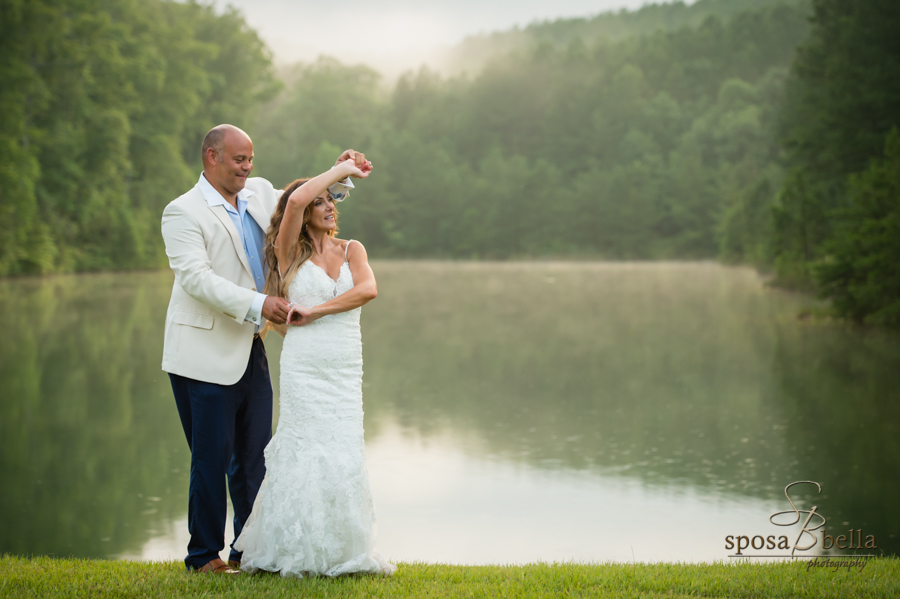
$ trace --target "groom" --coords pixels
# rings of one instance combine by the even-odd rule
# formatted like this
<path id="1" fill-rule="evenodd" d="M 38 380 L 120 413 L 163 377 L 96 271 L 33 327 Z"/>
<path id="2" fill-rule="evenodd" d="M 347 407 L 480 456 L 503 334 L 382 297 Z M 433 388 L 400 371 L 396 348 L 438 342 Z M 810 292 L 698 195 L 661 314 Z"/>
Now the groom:
<path id="1" fill-rule="evenodd" d="M 162 369 L 169 374 L 179 414 L 191 453 L 188 520 L 191 537 L 185 562 L 189 570 L 237 575 L 241 556 L 232 547 L 228 565 L 221 560 L 227 509 L 225 474 L 234 510 L 234 535 L 237 539 L 250 513 L 265 474 L 264 449 L 272 434 L 272 391 L 266 354 L 259 332 L 266 320 L 283 325 L 290 306 L 286 299 L 262 294 L 265 280 L 264 247 L 265 233 L 280 194 L 266 179 L 248 177 L 253 168 L 253 143 L 245 132 L 231 125 L 220 125 L 207 132 L 202 145 L 203 171 L 195 187 L 166 206 L 162 218 L 162 234 L 175 280 L 166 319 Z M 337 161 L 355 157 L 353 150 L 346 150 Z"/>

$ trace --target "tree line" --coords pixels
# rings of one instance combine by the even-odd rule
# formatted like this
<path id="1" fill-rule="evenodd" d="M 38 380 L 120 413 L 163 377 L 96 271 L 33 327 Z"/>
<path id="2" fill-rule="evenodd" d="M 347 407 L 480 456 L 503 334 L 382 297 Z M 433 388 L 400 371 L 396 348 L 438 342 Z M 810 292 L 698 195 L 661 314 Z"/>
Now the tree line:
<path id="1" fill-rule="evenodd" d="M 67 0 L 61 3 L 3 0 L 2 73 L 15 84 L 1 89 L 0 166 L 0 274 L 151 267 L 165 264 L 157 227 L 162 206 L 192 184 L 200 169 L 196 149 L 206 128 L 229 121 L 248 130 L 255 142 L 257 173 L 278 185 L 325 170 L 342 147 L 366 150 L 377 170 L 340 209 L 343 233 L 364 240 L 374 257 L 512 258 L 542 256 L 597 257 L 611 259 L 717 258 L 771 269 L 782 284 L 823 291 L 841 312 L 859 320 L 900 323 L 900 251 L 897 233 L 900 142 L 890 135 L 900 116 L 900 52 L 895 38 L 900 12 L 889 0 L 741 1 L 740 6 L 706 0 L 534 25 L 511 35 L 515 42 L 483 43 L 477 71 L 445 75 L 424 67 L 387 86 L 373 69 L 327 59 L 292 66 L 275 76 L 267 49 L 237 13 L 161 0 Z"/>
<path id="2" fill-rule="evenodd" d="M 163 207 L 193 184 L 200 170 L 199 149 L 205 131 L 221 121 L 243 122 L 279 90 L 268 49 L 235 11 L 216 14 L 211 7 L 158 0 L 0 0 L 0 173 L 0 275 L 161 267 L 165 262 L 158 224 Z"/>

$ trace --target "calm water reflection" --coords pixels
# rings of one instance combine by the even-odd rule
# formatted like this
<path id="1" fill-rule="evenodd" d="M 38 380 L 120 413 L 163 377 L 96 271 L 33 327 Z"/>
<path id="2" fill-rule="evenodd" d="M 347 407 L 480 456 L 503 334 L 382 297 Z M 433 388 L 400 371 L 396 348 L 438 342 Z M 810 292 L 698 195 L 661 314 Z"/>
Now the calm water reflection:
<path id="1" fill-rule="evenodd" d="M 781 489 L 792 480 L 817 480 L 825 490 L 814 502 L 829 520 L 829 533 L 845 534 L 850 527 L 876 536 L 880 552 L 900 553 L 900 518 L 890 509 L 900 489 L 900 335 L 796 320 L 807 298 L 764 288 L 754 271 L 703 263 L 493 263 L 376 262 L 380 298 L 363 310 L 367 447 L 383 553 L 396 559 L 466 563 L 499 563 L 544 560 L 724 560 L 727 534 L 783 534 L 767 522 L 770 513 L 787 508 Z M 186 541 L 188 455 L 166 375 L 159 370 L 164 316 L 172 278 L 166 273 L 74 276 L 0 282 L 0 465 L 7 480 L 0 490 L 0 553 L 181 559 Z M 276 388 L 280 339 L 266 340 Z"/>

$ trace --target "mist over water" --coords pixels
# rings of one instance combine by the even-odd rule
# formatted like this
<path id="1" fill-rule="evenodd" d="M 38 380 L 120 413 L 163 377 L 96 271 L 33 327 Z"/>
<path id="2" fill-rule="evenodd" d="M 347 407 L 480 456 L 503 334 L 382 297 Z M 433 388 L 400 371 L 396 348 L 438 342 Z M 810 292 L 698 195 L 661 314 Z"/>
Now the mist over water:
<path id="1" fill-rule="evenodd" d="M 501 563 L 543 560 L 726 560 L 725 535 L 786 534 L 767 520 L 772 513 L 789 508 L 782 488 L 795 480 L 816 480 L 824 486 L 821 496 L 801 489 L 794 496 L 828 518 L 828 534 L 845 534 L 850 527 L 876 536 L 879 552 L 897 553 L 900 521 L 891 509 L 898 490 L 898 337 L 894 334 L 796 318 L 809 298 L 766 288 L 754 270 L 701 263 L 510 262 L 506 263 L 375 261 L 380 297 L 363 309 L 364 399 L 367 450 L 383 554 L 394 559 L 470 563 Z M 0 346 L 0 465 L 8 477 L 0 508 L 0 552 L 180 560 L 185 548 L 189 456 L 165 373 L 159 371 L 164 316 L 172 281 L 170 272 L 53 277 L 0 282 L 4 338 Z M 266 340 L 277 395 L 280 338 Z"/>

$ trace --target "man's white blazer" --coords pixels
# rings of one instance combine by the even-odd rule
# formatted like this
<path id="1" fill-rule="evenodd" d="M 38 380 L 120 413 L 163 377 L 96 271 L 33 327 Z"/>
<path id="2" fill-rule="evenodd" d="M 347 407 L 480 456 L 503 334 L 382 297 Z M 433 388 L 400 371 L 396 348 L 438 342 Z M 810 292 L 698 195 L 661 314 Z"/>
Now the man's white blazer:
<path id="1" fill-rule="evenodd" d="M 229 385 L 236 383 L 246 371 L 256 324 L 244 320 L 251 304 L 261 290 L 256 288 L 247 256 L 235 227 L 223 205 L 210 206 L 198 185 L 165 207 L 162 218 L 162 233 L 170 266 L 176 276 L 166 318 L 162 370 L 205 382 Z M 267 180 L 259 178 L 248 178 L 243 196 L 247 201 L 247 211 L 265 232 L 272 216 L 279 194 Z"/>

